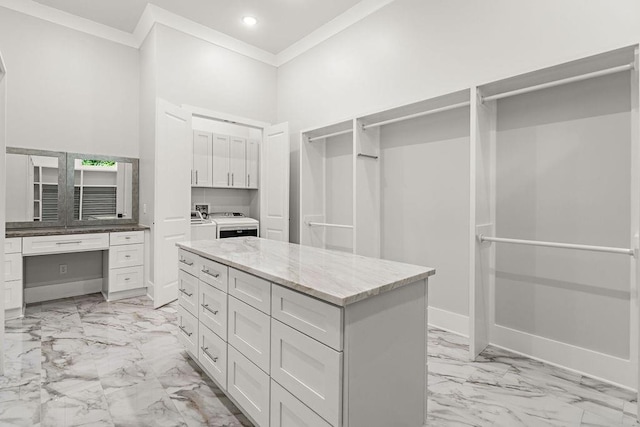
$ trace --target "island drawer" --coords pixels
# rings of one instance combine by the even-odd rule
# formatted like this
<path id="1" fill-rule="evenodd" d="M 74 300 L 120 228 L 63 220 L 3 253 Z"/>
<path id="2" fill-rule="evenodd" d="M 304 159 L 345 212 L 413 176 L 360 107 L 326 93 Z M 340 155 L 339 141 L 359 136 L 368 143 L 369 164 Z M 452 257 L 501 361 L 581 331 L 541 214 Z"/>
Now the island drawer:
<path id="1" fill-rule="evenodd" d="M 198 322 L 197 318 L 190 313 L 181 306 L 179 305 L 177 308 L 179 332 L 178 333 L 178 339 L 185 348 L 192 354 L 194 358 L 198 358 Z"/>
<path id="2" fill-rule="evenodd" d="M 7 238 L 6 240 L 5 238 L 4 249 L 4 254 L 21 253 L 22 251 L 22 238 Z"/>
<path id="3" fill-rule="evenodd" d="M 131 231 L 129 232 L 114 232 L 110 233 L 110 245 L 113 246 L 122 245 L 137 244 L 144 243 L 144 231 Z"/>
<path id="4" fill-rule="evenodd" d="M 227 343 L 201 323 L 199 327 L 199 350 L 198 359 L 207 372 L 217 381 L 219 386 L 226 391 L 227 381 Z"/>
<path id="5" fill-rule="evenodd" d="M 231 346 L 228 346 L 228 392 L 253 419 L 259 427 L 269 427 L 270 391 L 270 383 L 269 376 Z"/>
<path id="6" fill-rule="evenodd" d="M 200 322 L 209 328 L 224 340 L 227 341 L 227 294 L 212 286 L 204 282 L 200 281 L 199 286 L 199 298 L 198 315 Z"/>
<path id="7" fill-rule="evenodd" d="M 189 311 L 192 315 L 197 316 L 199 312 L 198 309 L 199 287 L 198 279 L 188 274 L 182 270 L 180 270 L 178 276 L 178 297 L 179 305 Z"/>
<path id="8" fill-rule="evenodd" d="M 283 388 L 276 382 L 272 380 L 271 383 L 271 410 L 270 408 L 271 420 L 270 427 L 288 427 L 292 426 L 301 427 L 333 427 L 299 400 Z"/>
<path id="9" fill-rule="evenodd" d="M 114 269 L 109 269 L 108 284 L 109 292 L 116 292 L 136 289 L 144 287 L 143 279 L 144 269 L 142 266 L 133 266 L 135 267 L 130 267 Z"/>
<path id="10" fill-rule="evenodd" d="M 23 238 L 23 255 L 40 255 L 62 253 L 80 252 L 98 250 L 109 250 L 109 233 L 95 233 L 93 234 L 83 234 L 63 235 L 41 236 L 27 237 Z"/>
<path id="11" fill-rule="evenodd" d="M 133 244 L 129 245 L 124 245 L 111 247 L 109 251 L 109 268 L 118 268 L 138 266 L 142 266 L 144 262 L 144 244 Z"/>
<path id="12" fill-rule="evenodd" d="M 242 302 L 230 296 L 228 300 L 229 304 L 229 317 L 228 342 L 265 372 L 269 373 L 270 347 L 270 320 L 269 316 Z"/>
<path id="13" fill-rule="evenodd" d="M 18 280 L 21 280 L 23 275 L 23 264 L 22 255 L 18 253 L 4 255 L 6 256 L 4 262 L 5 266 L 4 271 L 4 281 L 6 282 Z"/>
<path id="14" fill-rule="evenodd" d="M 341 425 L 342 399 L 342 354 L 278 321 L 273 318 L 271 334 L 272 339 L 271 372 L 271 377 L 300 400 L 332 425 L 337 426 Z"/>
<path id="15" fill-rule="evenodd" d="M 267 314 L 270 314 L 271 304 L 271 285 L 268 281 L 232 268 L 229 268 L 229 294 Z"/>
<path id="16" fill-rule="evenodd" d="M 198 256 L 182 249 L 179 249 L 179 269 L 188 273 L 193 276 L 198 277 L 198 267 L 201 263 L 201 257 Z"/>
<path id="17" fill-rule="evenodd" d="M 226 293 L 228 289 L 228 267 L 220 263 L 200 257 L 200 263 L 198 275 L 199 279 L 204 282 L 217 288 Z"/>
<path id="18" fill-rule="evenodd" d="M 342 332 L 343 324 L 343 311 L 340 307 L 329 304 L 278 285 L 272 284 L 272 316 L 291 327 L 312 337 L 336 350 L 341 351 L 343 346 Z"/>

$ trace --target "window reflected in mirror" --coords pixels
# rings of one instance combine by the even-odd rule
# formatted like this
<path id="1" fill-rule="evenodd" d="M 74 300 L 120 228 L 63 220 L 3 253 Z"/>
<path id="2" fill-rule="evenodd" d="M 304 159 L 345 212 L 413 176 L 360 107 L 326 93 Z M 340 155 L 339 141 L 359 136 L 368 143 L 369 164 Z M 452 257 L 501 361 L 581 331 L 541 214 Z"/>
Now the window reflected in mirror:
<path id="1" fill-rule="evenodd" d="M 6 176 L 7 182 L 6 205 L 6 222 L 58 222 L 58 192 L 62 190 L 58 188 L 59 171 L 58 166 L 58 157 L 7 153 L 6 158 Z"/>
<path id="2" fill-rule="evenodd" d="M 73 220 L 98 220 L 129 219 L 133 217 L 132 195 L 133 181 L 133 167 L 132 163 L 92 159 L 74 159 L 74 187 Z"/>

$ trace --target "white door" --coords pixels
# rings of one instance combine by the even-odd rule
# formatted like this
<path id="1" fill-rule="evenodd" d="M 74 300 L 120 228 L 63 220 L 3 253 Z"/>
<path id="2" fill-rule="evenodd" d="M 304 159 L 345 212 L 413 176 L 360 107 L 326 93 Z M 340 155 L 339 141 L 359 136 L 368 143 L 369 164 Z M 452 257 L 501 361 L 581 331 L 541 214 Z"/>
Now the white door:
<path id="1" fill-rule="evenodd" d="M 231 176 L 231 187 L 238 188 L 246 188 L 246 138 L 230 137 L 230 154 L 229 165 Z"/>
<path id="2" fill-rule="evenodd" d="M 0 53 L 0 170 L 2 174 L 6 173 L 6 104 L 6 70 L 1 53 Z M 4 175 L 0 179 L 0 278 L 4 277 L 4 251 L 5 229 L 5 208 L 6 180 Z M 5 298 L 4 293 L 5 291 L 3 282 L 0 282 L 0 375 L 4 374 L 4 339 L 5 309 L 4 304 Z"/>
<path id="3" fill-rule="evenodd" d="M 230 155 L 229 140 L 228 136 L 214 134 L 212 144 L 212 181 L 214 187 L 229 187 L 231 182 L 229 167 L 229 157 Z"/>
<path id="4" fill-rule="evenodd" d="M 154 232 L 153 240 L 154 254 L 154 308 L 159 307 L 177 299 L 178 295 L 178 249 L 175 243 L 190 240 L 190 208 L 191 196 L 190 185 L 191 179 L 190 174 L 192 162 L 191 140 L 192 136 L 191 123 L 191 114 L 159 98 L 156 109 L 155 198 Z"/>
<path id="5" fill-rule="evenodd" d="M 289 242 L 289 207 L 290 151 L 289 128 L 288 123 L 283 123 L 265 129 L 263 142 L 261 146 L 260 199 L 260 237 Z"/>
<path id="6" fill-rule="evenodd" d="M 247 177 L 246 182 L 247 188 L 258 188 L 259 154 L 259 140 L 247 140 L 247 159 L 246 163 L 247 171 Z"/>
<path id="7" fill-rule="evenodd" d="M 193 159 L 192 186 L 201 187 L 211 187 L 212 185 L 211 177 L 212 169 L 212 134 L 210 133 L 198 131 L 193 131 Z"/>

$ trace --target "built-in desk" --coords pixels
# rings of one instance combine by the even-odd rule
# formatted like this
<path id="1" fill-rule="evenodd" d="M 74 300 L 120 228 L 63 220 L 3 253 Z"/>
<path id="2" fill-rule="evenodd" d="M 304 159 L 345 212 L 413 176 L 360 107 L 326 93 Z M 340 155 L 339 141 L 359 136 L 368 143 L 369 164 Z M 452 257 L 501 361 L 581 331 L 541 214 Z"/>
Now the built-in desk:
<path id="1" fill-rule="evenodd" d="M 5 310 L 7 319 L 23 316 L 25 304 L 97 292 L 102 292 L 107 300 L 114 300 L 147 294 L 144 276 L 144 254 L 145 232 L 148 228 L 140 225 L 28 229 L 19 229 L 7 230 L 5 242 Z M 102 251 L 103 275 L 101 279 L 41 286 L 30 288 L 25 282 L 25 257 L 46 256 L 69 253 L 87 252 L 90 251 Z"/>

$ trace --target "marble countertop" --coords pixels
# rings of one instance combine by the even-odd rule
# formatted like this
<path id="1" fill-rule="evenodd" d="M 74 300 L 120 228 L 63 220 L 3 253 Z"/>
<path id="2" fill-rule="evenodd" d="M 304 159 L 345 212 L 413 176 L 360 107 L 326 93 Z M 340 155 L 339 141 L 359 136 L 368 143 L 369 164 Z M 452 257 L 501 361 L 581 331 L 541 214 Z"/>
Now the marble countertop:
<path id="1" fill-rule="evenodd" d="M 15 238 L 39 236 L 78 234 L 103 233 L 114 232 L 142 231 L 149 229 L 149 227 L 138 224 L 131 224 L 127 225 L 113 225 L 91 226 L 65 227 L 54 227 L 14 229 L 7 229 L 5 235 L 6 238 Z"/>
<path id="2" fill-rule="evenodd" d="M 423 279 L 435 274 L 435 269 L 431 268 L 360 256 L 348 253 L 322 249 L 253 237 L 235 238 L 176 243 L 178 247 L 201 256 L 309 295 L 339 306 L 345 306 Z"/>

